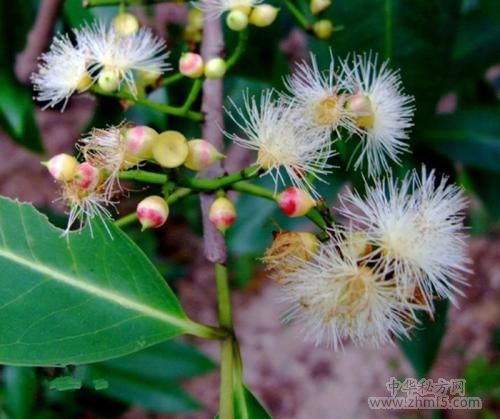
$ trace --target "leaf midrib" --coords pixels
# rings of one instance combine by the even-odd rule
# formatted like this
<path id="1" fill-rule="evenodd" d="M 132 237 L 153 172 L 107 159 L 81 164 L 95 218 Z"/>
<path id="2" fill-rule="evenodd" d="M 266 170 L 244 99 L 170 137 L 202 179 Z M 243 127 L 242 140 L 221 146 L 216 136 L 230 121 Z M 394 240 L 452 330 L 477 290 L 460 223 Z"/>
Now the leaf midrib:
<path id="1" fill-rule="evenodd" d="M 41 274 L 46 275 L 55 280 L 71 287 L 82 291 L 93 296 L 120 306 L 132 311 L 160 321 L 167 324 L 176 326 L 182 329 L 186 329 L 190 321 L 177 318 L 159 310 L 137 302 L 123 296 L 123 295 L 99 288 L 96 286 L 77 279 L 51 267 L 36 264 L 32 261 L 15 254 L 12 252 L 4 249 L 0 249 L 0 256 L 11 261 Z"/>

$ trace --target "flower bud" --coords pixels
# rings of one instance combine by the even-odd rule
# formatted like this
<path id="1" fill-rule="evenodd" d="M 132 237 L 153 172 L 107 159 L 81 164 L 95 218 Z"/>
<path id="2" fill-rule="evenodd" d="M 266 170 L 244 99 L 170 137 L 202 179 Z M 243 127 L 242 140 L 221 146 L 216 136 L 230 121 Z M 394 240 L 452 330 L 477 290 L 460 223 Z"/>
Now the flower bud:
<path id="1" fill-rule="evenodd" d="M 187 52 L 182 55 L 179 61 L 179 69 L 180 73 L 188 77 L 193 78 L 198 78 L 202 76 L 204 69 L 204 63 L 201 55 L 195 53 Z"/>
<path id="2" fill-rule="evenodd" d="M 229 3 L 229 11 L 233 11 L 237 10 L 242 12 L 247 15 L 249 15 L 252 9 L 253 3 L 254 5 L 254 0 L 231 0 Z"/>
<path id="3" fill-rule="evenodd" d="M 266 27 L 272 24 L 275 20 L 277 16 L 279 9 L 267 4 L 256 5 L 252 11 L 250 15 L 249 22 L 254 25 L 260 27 Z"/>
<path id="4" fill-rule="evenodd" d="M 202 31 L 203 27 L 203 12 L 197 8 L 193 8 L 189 10 L 187 22 L 190 27 L 194 30 Z"/>
<path id="5" fill-rule="evenodd" d="M 153 145 L 153 158 L 162 166 L 168 168 L 173 168 L 181 166 L 185 161 L 189 153 L 189 149 L 186 138 L 180 132 L 174 131 L 165 131 L 158 135 Z"/>
<path id="6" fill-rule="evenodd" d="M 277 200 L 279 206 L 284 213 L 290 217 L 297 217 L 302 216 L 308 213 L 310 209 L 316 205 L 316 203 L 310 195 L 305 191 L 299 188 L 291 187 L 282 192 L 278 197 Z"/>
<path id="7" fill-rule="evenodd" d="M 320 20 L 313 24 L 313 31 L 316 36 L 320 39 L 326 39 L 330 38 L 330 37 L 334 31 L 334 27 L 331 21 L 327 19 L 322 19 L 324 20 Z"/>
<path id="8" fill-rule="evenodd" d="M 124 130 L 123 137 L 125 139 L 126 149 L 126 160 L 135 161 L 137 163 L 143 160 L 151 159 L 153 156 L 153 146 L 159 134 L 152 128 L 145 126 L 138 126 Z"/>
<path id="9" fill-rule="evenodd" d="M 140 224 L 141 223 L 143 231 L 149 228 L 160 228 L 166 221 L 169 214 L 169 206 L 163 198 L 159 196 L 149 196 L 140 202 L 137 207 L 137 213 Z"/>
<path id="10" fill-rule="evenodd" d="M 304 262 L 309 261 L 316 252 L 319 246 L 319 240 L 314 234 L 307 232 L 280 232 L 275 234 L 272 245 L 268 248 L 262 260 L 265 265 L 267 270 L 274 270 L 273 278 L 280 283 L 286 281 L 287 275 L 302 266 Z"/>
<path id="11" fill-rule="evenodd" d="M 84 190 L 93 190 L 97 187 L 100 182 L 101 178 L 101 173 L 99 169 L 93 166 L 87 162 L 83 162 L 76 167 L 73 179 L 73 183 L 80 188 Z"/>
<path id="12" fill-rule="evenodd" d="M 127 13 L 119 13 L 113 20 L 112 24 L 114 29 L 119 35 L 124 36 L 128 36 L 133 34 L 137 32 L 139 28 L 139 23 L 137 19 L 133 14 Z"/>
<path id="13" fill-rule="evenodd" d="M 201 139 L 194 140 L 188 141 L 189 153 L 184 163 L 186 167 L 192 170 L 198 171 L 207 169 L 210 166 L 216 161 L 224 158 L 224 155 L 218 152 L 218 151 L 213 145 L 206 141 Z"/>
<path id="14" fill-rule="evenodd" d="M 143 71 L 145 70 L 138 71 L 138 75 L 140 79 L 144 84 L 145 86 L 154 85 L 159 78 L 161 77 L 162 73 L 159 69 L 158 70 L 148 71 Z"/>
<path id="15" fill-rule="evenodd" d="M 91 76 L 87 73 L 85 73 L 85 74 L 78 83 L 76 87 L 76 92 L 81 93 L 85 91 L 92 86 L 93 82 L 93 80 Z"/>
<path id="16" fill-rule="evenodd" d="M 67 154 L 62 153 L 55 156 L 46 162 L 41 163 L 46 166 L 49 172 L 54 179 L 61 181 L 68 181 L 72 180 L 77 166 L 78 166 L 78 162 L 75 157 Z"/>
<path id="17" fill-rule="evenodd" d="M 368 96 L 361 94 L 355 94 L 350 97 L 346 102 L 346 108 L 353 113 L 355 118 L 356 124 L 360 127 L 364 129 L 368 129 L 373 127 L 374 121 L 374 114 L 372 104 L 370 99 Z"/>
<path id="18" fill-rule="evenodd" d="M 317 15 L 324 11 L 325 10 L 332 4 L 332 0 L 311 0 L 310 5 L 310 9 L 312 13 L 312 14 Z"/>
<path id="19" fill-rule="evenodd" d="M 249 19 L 248 20 L 248 15 L 243 12 L 239 10 L 233 10 L 227 15 L 226 20 L 227 25 L 231 30 L 236 31 L 241 31 L 247 28 Z"/>
<path id="20" fill-rule="evenodd" d="M 120 82 L 120 76 L 117 71 L 108 69 L 104 69 L 100 74 L 98 80 L 98 84 L 100 88 L 109 93 L 114 92 L 119 88 Z"/>
<path id="21" fill-rule="evenodd" d="M 236 219 L 236 211 L 234 206 L 232 202 L 228 199 L 224 197 L 216 198 L 210 207 L 209 212 L 209 217 L 210 221 L 214 224 L 217 229 L 223 233 L 233 224 Z"/>
<path id="22" fill-rule="evenodd" d="M 204 71 L 205 75 L 208 79 L 219 79 L 223 77 L 226 71 L 226 65 L 225 61 L 221 58 L 217 57 L 209 60 L 205 65 Z"/>

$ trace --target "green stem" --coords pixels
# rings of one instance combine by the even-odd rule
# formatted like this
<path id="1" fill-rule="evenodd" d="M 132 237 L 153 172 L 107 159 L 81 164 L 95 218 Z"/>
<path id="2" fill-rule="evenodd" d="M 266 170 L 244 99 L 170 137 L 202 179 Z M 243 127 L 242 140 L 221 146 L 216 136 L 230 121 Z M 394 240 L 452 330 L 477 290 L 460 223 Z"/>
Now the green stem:
<path id="1" fill-rule="evenodd" d="M 233 67 L 237 62 L 245 51 L 248 38 L 248 30 L 243 30 L 238 33 L 238 42 L 236 47 L 229 58 L 226 61 L 226 67 L 227 71 Z"/>
<path id="2" fill-rule="evenodd" d="M 186 332 L 190 334 L 204 339 L 217 340 L 222 340 L 222 344 L 226 341 L 231 339 L 231 332 L 224 328 L 210 326 L 192 321 L 190 323 L 186 328 Z"/>
<path id="3" fill-rule="evenodd" d="M 219 415 L 220 419 L 234 419 L 233 394 L 233 374 L 234 362 L 233 339 L 232 335 L 233 331 L 233 326 L 228 276 L 227 267 L 223 264 L 215 264 L 215 273 L 217 289 L 218 311 L 218 318 L 220 327 L 230 331 L 231 334 L 221 342 L 220 376 L 221 374 L 220 384 Z"/>
<path id="4" fill-rule="evenodd" d="M 184 112 L 188 112 L 192 105 L 196 100 L 197 99 L 200 92 L 203 84 L 202 79 L 196 79 L 192 85 L 191 89 L 184 103 L 181 108 Z"/>
<path id="5" fill-rule="evenodd" d="M 185 110 L 181 107 L 176 107 L 155 102 L 148 99 L 139 97 L 135 98 L 132 94 L 124 91 L 120 91 L 111 93 L 105 91 L 94 84 L 92 91 L 101 95 L 130 101 L 134 103 L 163 113 L 181 117 L 185 117 L 194 121 L 199 122 L 203 120 L 203 115 L 199 112 L 189 110 Z"/>
<path id="6" fill-rule="evenodd" d="M 182 73 L 177 73 L 175 74 L 170 76 L 162 79 L 160 82 L 160 86 L 167 86 L 181 80 L 184 77 Z"/>
<path id="7" fill-rule="evenodd" d="M 284 0 L 284 2 L 289 10 L 295 18 L 300 25 L 306 30 L 309 31 L 311 30 L 311 26 L 308 20 L 300 10 L 295 4 L 293 4 L 291 0 Z"/>
<path id="8" fill-rule="evenodd" d="M 266 199 L 276 202 L 276 196 L 269 190 L 260 186 L 256 185 L 246 182 L 241 181 L 231 185 L 231 189 L 237 191 L 260 197 Z M 312 208 L 305 216 L 309 219 L 321 229 L 326 230 L 330 226 L 330 222 L 323 217 L 320 211 L 316 208 Z"/>
<path id="9" fill-rule="evenodd" d="M 244 169 L 225 176 L 213 179 L 186 177 L 181 177 L 179 180 L 179 184 L 185 187 L 202 191 L 211 191 L 228 187 L 237 182 L 248 179 L 252 179 L 260 174 L 259 166 L 251 166 Z"/>
<path id="10" fill-rule="evenodd" d="M 120 172 L 119 176 L 120 180 L 133 180 L 146 183 L 159 184 L 164 184 L 168 181 L 168 177 L 164 174 L 151 172 L 140 170 L 130 170 L 126 171 Z"/>

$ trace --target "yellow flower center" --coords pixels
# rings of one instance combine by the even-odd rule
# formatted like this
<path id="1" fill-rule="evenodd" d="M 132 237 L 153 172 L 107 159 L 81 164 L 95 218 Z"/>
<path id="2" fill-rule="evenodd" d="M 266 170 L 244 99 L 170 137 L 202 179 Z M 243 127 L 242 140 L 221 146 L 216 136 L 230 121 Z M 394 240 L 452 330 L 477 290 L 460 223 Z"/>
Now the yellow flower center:
<path id="1" fill-rule="evenodd" d="M 321 100 L 315 107 L 314 112 L 314 116 L 315 122 L 319 125 L 333 125 L 337 123 L 341 117 L 341 113 L 342 101 L 340 97 L 336 95 L 331 95 Z"/>

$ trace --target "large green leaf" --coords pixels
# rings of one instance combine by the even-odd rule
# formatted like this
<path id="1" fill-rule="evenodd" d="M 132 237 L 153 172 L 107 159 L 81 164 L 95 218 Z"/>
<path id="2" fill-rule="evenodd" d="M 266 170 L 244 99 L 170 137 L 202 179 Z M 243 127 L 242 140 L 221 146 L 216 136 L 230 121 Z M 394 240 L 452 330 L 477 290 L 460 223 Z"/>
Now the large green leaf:
<path id="1" fill-rule="evenodd" d="M 93 237 L 89 226 L 79 232 L 72 232 L 66 237 L 61 237 L 61 231 L 50 224 L 47 219 L 30 205 L 0 197 L 0 278 L 2 291 L 0 295 L 0 363 L 26 365 L 56 365 L 90 363 L 129 354 L 187 331 L 193 324 L 186 316 L 177 299 L 156 269 L 132 241 L 117 228 L 97 222 L 92 225 Z"/>
<path id="2" fill-rule="evenodd" d="M 161 412 L 187 411 L 197 409 L 200 405 L 185 392 L 176 380 L 188 378 L 204 374 L 212 370 L 216 366 L 213 362 L 190 344 L 179 342 L 165 342 L 128 356 L 90 365 L 86 369 L 86 381 L 92 388 L 95 379 L 102 379 L 108 382 L 107 387 L 99 392 L 127 403 L 137 405 L 151 411 Z"/>
<path id="3" fill-rule="evenodd" d="M 30 90 L 17 82 L 13 75 L 6 71 L 0 69 L 0 125 L 15 142 L 35 152 L 39 153 L 43 151 L 43 147 L 40 137 L 37 124 L 34 116 L 35 112 L 32 96 Z"/>
<path id="4" fill-rule="evenodd" d="M 475 108 L 459 111 L 453 114 L 438 116 L 433 123 L 422 135 L 423 141 L 434 150 L 452 160 L 459 161 L 466 166 L 493 171 L 500 172 L 500 108 Z"/>
<path id="5" fill-rule="evenodd" d="M 447 317 L 449 303 L 448 299 L 435 302 L 435 312 L 434 319 L 429 318 L 428 314 L 423 314 L 420 319 L 421 321 L 414 330 L 409 339 L 402 339 L 398 341 L 400 347 L 406 357 L 410 362 L 415 371 L 416 375 L 420 378 L 427 376 L 438 354 L 442 339 L 446 331 Z"/>

